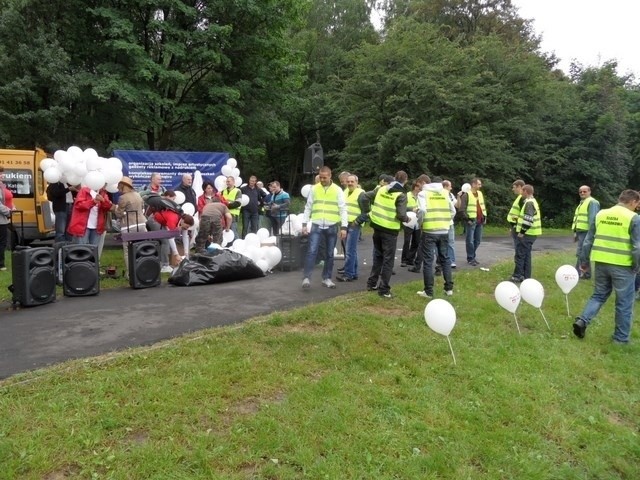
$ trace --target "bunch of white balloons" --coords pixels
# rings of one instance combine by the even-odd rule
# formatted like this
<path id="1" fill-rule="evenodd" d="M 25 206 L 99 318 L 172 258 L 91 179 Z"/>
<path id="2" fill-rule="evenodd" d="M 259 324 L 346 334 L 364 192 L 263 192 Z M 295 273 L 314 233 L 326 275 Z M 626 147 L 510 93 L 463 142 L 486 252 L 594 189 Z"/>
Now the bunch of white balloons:
<path id="1" fill-rule="evenodd" d="M 65 150 L 57 150 L 52 158 L 43 159 L 40 166 L 43 172 L 44 179 L 49 183 L 63 182 L 72 185 L 83 185 L 97 191 L 106 185 L 106 189 L 111 193 L 117 192 L 118 183 L 123 177 L 121 160 L 115 157 L 107 158 L 100 157 L 94 148 L 82 149 L 76 146 L 72 146 Z"/>
<path id="2" fill-rule="evenodd" d="M 281 232 L 283 235 L 296 236 L 300 235 L 302 231 L 303 215 L 302 213 L 298 214 L 289 214 L 285 219 L 283 223 L 281 228 Z"/>
<path id="3" fill-rule="evenodd" d="M 222 192 L 226 187 L 227 176 L 234 177 L 235 186 L 239 188 L 243 185 L 243 180 L 240 175 L 240 171 L 237 165 L 237 160 L 234 158 L 229 158 L 226 163 L 221 169 L 221 174 L 215 178 L 214 185 L 217 191 Z M 249 201 L 249 196 L 242 194 L 241 206 L 246 206 Z"/>
<path id="4" fill-rule="evenodd" d="M 261 228 L 255 233 L 248 233 L 244 239 L 236 239 L 232 246 L 231 250 L 235 251 L 251 259 L 264 272 L 270 271 L 279 264 L 282 258 L 282 253 L 279 247 L 276 246 L 276 236 L 269 236 L 269 231 L 265 228 Z"/>

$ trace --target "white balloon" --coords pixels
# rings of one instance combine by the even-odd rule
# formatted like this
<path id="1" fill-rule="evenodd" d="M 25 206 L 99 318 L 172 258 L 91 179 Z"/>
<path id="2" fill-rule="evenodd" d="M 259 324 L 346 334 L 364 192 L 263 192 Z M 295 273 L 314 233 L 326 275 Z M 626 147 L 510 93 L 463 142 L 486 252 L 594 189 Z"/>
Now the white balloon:
<path id="1" fill-rule="evenodd" d="M 195 211 L 196 210 L 194 205 L 192 203 L 188 202 L 182 204 L 182 211 L 187 214 L 190 215 L 194 215 Z"/>
<path id="2" fill-rule="evenodd" d="M 58 162 L 55 160 L 51 158 L 46 158 L 42 160 L 40 164 L 40 168 L 43 172 L 47 170 L 48 168 L 53 167 L 53 166 L 58 167 Z"/>
<path id="3" fill-rule="evenodd" d="M 233 167 L 232 167 L 228 165 L 224 165 L 223 167 L 222 165 L 221 171 L 222 175 L 228 176 L 232 176 L 233 171 Z"/>
<path id="4" fill-rule="evenodd" d="M 86 167 L 89 172 L 99 170 L 102 164 L 101 162 L 101 158 L 99 157 L 92 157 L 87 159 L 86 160 Z"/>
<path id="5" fill-rule="evenodd" d="M 282 258 L 282 253 L 279 247 L 273 246 L 269 246 L 271 247 L 267 247 L 266 258 L 269 264 L 269 268 L 272 269 L 279 264 Z"/>
<path id="6" fill-rule="evenodd" d="M 468 183 L 464 183 L 461 188 L 462 192 L 468 193 L 471 189 L 471 185 Z"/>
<path id="7" fill-rule="evenodd" d="M 84 177 L 83 181 L 87 186 L 93 190 L 97 191 L 104 187 L 106 182 L 105 183 L 105 178 L 102 172 L 96 171 L 91 171 Z"/>
<path id="8" fill-rule="evenodd" d="M 78 159 L 72 156 L 67 154 L 68 155 L 63 156 L 61 161 L 58 164 L 59 168 L 62 173 L 73 172 L 75 171 L 75 167 L 77 163 Z"/>
<path id="9" fill-rule="evenodd" d="M 99 156 L 96 150 L 92 148 L 88 148 L 84 150 L 82 157 L 83 158 L 85 159 L 96 158 Z"/>
<path id="10" fill-rule="evenodd" d="M 82 177 L 80 177 L 74 173 L 72 172 L 68 172 L 64 174 L 65 180 L 65 182 L 71 185 L 75 186 L 81 184 L 82 180 Z"/>
<path id="11" fill-rule="evenodd" d="M 76 162 L 74 168 L 69 172 L 72 172 L 79 177 L 82 178 L 88 173 L 88 169 L 87 168 L 86 163 L 84 160 L 80 160 Z"/>
<path id="12" fill-rule="evenodd" d="M 56 166 L 52 166 L 46 170 L 43 175 L 45 180 L 50 183 L 56 183 L 60 181 L 62 174 L 61 170 Z"/>
<path id="13" fill-rule="evenodd" d="M 71 156 L 75 158 L 80 158 L 82 157 L 84 153 L 80 147 L 74 146 L 72 146 L 67 149 L 67 153 Z"/>
<path id="14" fill-rule="evenodd" d="M 219 175 L 214 181 L 214 185 L 217 191 L 221 192 L 222 191 L 226 188 L 226 177 L 223 175 Z"/>
<path id="15" fill-rule="evenodd" d="M 511 313 L 515 313 L 521 301 L 521 295 L 517 285 L 509 281 L 503 281 L 496 286 L 494 294 L 495 298 L 499 305 Z"/>
<path id="16" fill-rule="evenodd" d="M 267 243 L 270 244 L 275 245 L 277 244 L 277 240 L 276 236 L 270 236 L 267 240 L 266 244 Z"/>
<path id="17" fill-rule="evenodd" d="M 270 235 L 269 234 L 269 230 L 265 228 L 260 228 L 256 233 L 261 242 L 262 243 L 266 243 L 266 242 Z"/>
<path id="18" fill-rule="evenodd" d="M 579 275 L 577 271 L 574 266 L 570 265 L 563 265 L 556 270 L 555 277 L 556 282 L 564 294 L 568 294 L 578 283 L 579 279 Z"/>
<path id="19" fill-rule="evenodd" d="M 255 247 L 259 248 L 260 246 L 260 240 L 256 233 L 250 233 L 246 235 L 244 240 L 246 245 L 248 248 Z"/>
<path id="20" fill-rule="evenodd" d="M 108 160 L 110 165 L 114 168 L 118 170 L 122 171 L 123 167 L 122 161 L 116 157 L 110 157 Z"/>
<path id="21" fill-rule="evenodd" d="M 544 297 L 544 288 L 540 282 L 532 278 L 528 278 L 523 281 L 520 286 L 520 290 L 521 296 L 523 300 L 536 308 L 541 308 Z"/>
<path id="22" fill-rule="evenodd" d="M 312 187 L 313 186 L 309 184 L 305 184 L 301 189 L 301 193 L 304 198 L 307 198 Z"/>
<path id="23" fill-rule="evenodd" d="M 181 191 L 177 190 L 176 192 L 175 190 L 175 202 L 180 205 L 182 205 L 185 201 L 186 199 L 184 193 Z"/>
<path id="24" fill-rule="evenodd" d="M 70 154 L 65 150 L 56 150 L 53 157 L 57 162 L 61 162 L 64 157 Z"/>
<path id="25" fill-rule="evenodd" d="M 233 167 L 231 176 L 235 177 L 239 177 L 240 175 L 240 170 L 238 168 L 234 168 Z"/>
<path id="26" fill-rule="evenodd" d="M 248 205 L 250 199 L 249 198 L 246 194 L 242 194 L 241 199 L 241 206 L 245 206 Z"/>
<path id="27" fill-rule="evenodd" d="M 234 238 L 235 238 L 234 233 L 232 230 L 227 230 L 229 231 L 224 230 L 222 236 L 223 240 L 221 245 L 225 246 L 232 242 L 233 242 Z"/>
<path id="28" fill-rule="evenodd" d="M 269 264 L 267 260 L 262 258 L 255 262 L 258 267 L 265 273 L 269 270 Z"/>
<path id="29" fill-rule="evenodd" d="M 425 320 L 428 326 L 435 332 L 445 336 L 449 335 L 454 327 L 456 322 L 456 313 L 454 307 L 447 301 L 443 299 L 434 299 L 427 304 L 424 311 Z"/>
<path id="30" fill-rule="evenodd" d="M 103 174 L 105 178 L 106 184 L 116 184 L 123 178 L 123 174 L 121 170 L 117 170 L 111 164 L 107 169 L 103 170 Z"/>
<path id="31" fill-rule="evenodd" d="M 243 181 L 241 177 L 237 176 L 235 177 L 234 178 L 234 183 L 236 187 L 240 187 L 242 185 Z"/>
<path id="32" fill-rule="evenodd" d="M 118 190 L 118 183 L 114 183 L 116 184 L 106 184 L 108 185 L 104 188 L 110 193 L 116 193 Z"/>
<path id="33" fill-rule="evenodd" d="M 231 166 L 229 167 L 233 168 L 237 167 L 237 160 L 234 158 L 229 158 L 226 163 L 226 165 Z"/>
<path id="34" fill-rule="evenodd" d="M 417 214 L 414 212 L 410 211 L 406 213 L 409 218 L 409 221 L 402 224 L 410 228 L 414 228 L 417 224 Z"/>
<path id="35" fill-rule="evenodd" d="M 243 253 L 247 246 L 245 240 L 243 239 L 238 239 L 234 241 L 233 246 L 233 250 L 234 250 L 239 253 Z M 226 232 L 223 232 L 223 238 L 225 237 L 224 236 Z"/>

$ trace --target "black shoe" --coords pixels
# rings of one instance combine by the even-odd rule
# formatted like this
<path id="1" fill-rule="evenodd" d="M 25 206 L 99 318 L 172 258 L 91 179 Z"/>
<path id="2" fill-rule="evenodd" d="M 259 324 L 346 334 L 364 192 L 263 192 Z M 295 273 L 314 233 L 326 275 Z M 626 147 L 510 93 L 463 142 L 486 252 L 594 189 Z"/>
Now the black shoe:
<path id="1" fill-rule="evenodd" d="M 421 270 L 415 267 L 410 267 L 412 268 L 408 268 L 409 273 L 410 272 L 417 273 L 421 273 Z"/>
<path id="2" fill-rule="evenodd" d="M 344 274 L 345 269 L 343 268 L 338 268 L 337 271 L 337 273 L 342 274 Z"/>
<path id="3" fill-rule="evenodd" d="M 393 298 L 392 294 L 389 292 L 385 293 L 379 293 L 379 295 L 381 298 L 385 298 L 389 299 Z"/>
<path id="4" fill-rule="evenodd" d="M 510 279 L 511 282 L 516 283 L 522 283 L 520 282 L 524 281 L 524 277 L 512 276 Z"/>
<path id="5" fill-rule="evenodd" d="M 573 331 L 574 335 L 581 339 L 585 337 L 585 334 L 587 326 L 584 320 L 578 317 L 577 317 L 573 324 Z"/>
<path id="6" fill-rule="evenodd" d="M 442 274 L 442 270 L 438 268 L 435 271 L 435 275 L 437 276 L 441 276 Z"/>
<path id="7" fill-rule="evenodd" d="M 474 259 L 475 260 L 468 261 L 468 264 L 471 266 L 478 266 L 479 264 L 479 262 L 478 261 Z"/>
<path id="8" fill-rule="evenodd" d="M 392 270 L 392 275 L 396 275 L 396 274 L 395 270 Z"/>
<path id="9" fill-rule="evenodd" d="M 401 262 L 400 266 L 402 267 L 406 267 L 407 265 L 407 263 L 405 262 Z"/>
<path id="10" fill-rule="evenodd" d="M 336 280 L 340 282 L 350 282 L 354 281 L 358 279 L 358 277 L 350 278 L 352 277 L 347 277 L 343 275 L 344 276 L 336 276 Z"/>
<path id="11" fill-rule="evenodd" d="M 376 291 L 378 290 L 378 286 L 377 285 L 375 286 L 371 286 L 367 285 L 367 291 Z"/>

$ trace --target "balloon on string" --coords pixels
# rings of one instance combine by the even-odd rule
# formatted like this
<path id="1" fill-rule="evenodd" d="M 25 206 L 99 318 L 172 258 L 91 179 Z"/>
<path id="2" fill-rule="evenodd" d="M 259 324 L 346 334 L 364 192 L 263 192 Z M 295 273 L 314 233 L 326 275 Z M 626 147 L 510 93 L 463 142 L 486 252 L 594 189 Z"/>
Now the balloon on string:
<path id="1" fill-rule="evenodd" d="M 456 313 L 454 307 L 447 301 L 443 299 L 434 299 L 427 304 L 424 311 L 424 317 L 427 324 L 433 331 L 442 335 L 447 336 L 450 334 L 456 323 Z"/>
<path id="2" fill-rule="evenodd" d="M 114 168 L 118 170 L 122 171 L 123 167 L 122 161 L 116 157 L 110 157 L 108 160 L 110 165 Z"/>
<path id="3" fill-rule="evenodd" d="M 232 169 L 232 172 L 231 176 L 235 177 L 239 177 L 240 175 L 240 170 L 236 167 Z"/>
<path id="4" fill-rule="evenodd" d="M 461 191 L 465 193 L 468 193 L 471 189 L 471 185 L 468 183 L 464 183 L 461 188 Z"/>
<path id="5" fill-rule="evenodd" d="M 62 173 L 70 172 L 75 170 L 75 167 L 79 160 L 71 155 L 68 154 L 62 157 L 61 161 L 58 162 L 58 167 Z"/>
<path id="6" fill-rule="evenodd" d="M 83 180 L 84 184 L 94 191 L 98 191 L 105 186 L 105 178 L 102 172 L 95 170 L 97 171 L 92 171 L 88 172 L 85 176 Z"/>
<path id="7" fill-rule="evenodd" d="M 574 266 L 570 265 L 563 265 L 556 270 L 555 276 L 555 280 L 559 287 L 565 295 L 569 293 L 579 282 L 579 275 L 577 271 Z"/>
<path id="8" fill-rule="evenodd" d="M 407 226 L 409 228 L 414 228 L 417 224 L 417 214 L 414 212 L 410 211 L 406 213 L 409 218 L 409 222 L 403 222 L 403 225 Z"/>
<path id="9" fill-rule="evenodd" d="M 98 158 L 98 154 L 96 150 L 92 148 L 86 148 L 82 154 L 82 159 L 87 160 L 91 158 Z"/>
<path id="10" fill-rule="evenodd" d="M 521 298 L 526 302 L 536 308 L 540 308 L 542 305 L 544 297 L 544 288 L 540 282 L 532 278 L 528 278 L 521 283 L 520 288 Z"/>
<path id="11" fill-rule="evenodd" d="M 184 203 L 183 203 L 181 207 L 183 212 L 186 214 L 191 215 L 193 215 L 195 212 L 195 207 L 192 203 L 188 202 Z"/>
<path id="12" fill-rule="evenodd" d="M 50 183 L 56 183 L 60 181 L 62 174 L 62 173 L 58 167 L 54 165 L 45 170 L 43 174 L 45 180 Z"/>
<path id="13" fill-rule="evenodd" d="M 516 284 L 508 281 L 503 281 L 496 286 L 494 293 L 495 299 L 500 306 L 511 313 L 515 313 L 521 301 L 521 293 Z"/>
<path id="14" fill-rule="evenodd" d="M 263 258 L 261 258 L 255 262 L 257 266 L 261 269 L 263 273 L 265 273 L 270 269 L 269 264 L 267 260 Z"/>
<path id="15" fill-rule="evenodd" d="M 65 182 L 71 185 L 75 186 L 81 184 L 83 178 L 79 176 L 73 172 L 66 172 L 64 175 L 65 178 Z"/>
<path id="16" fill-rule="evenodd" d="M 226 165 L 230 166 L 232 168 L 236 168 L 237 166 L 237 160 L 234 158 L 229 158 L 226 163 Z"/>
<path id="17" fill-rule="evenodd" d="M 103 174 L 105 178 L 105 183 L 110 184 L 116 184 L 123 178 L 123 174 L 121 170 L 117 170 L 112 164 L 108 169 L 103 170 Z"/>
<path id="18" fill-rule="evenodd" d="M 266 258 L 269 264 L 269 268 L 272 269 L 279 264 L 282 258 L 282 253 L 280 249 L 276 246 L 271 246 L 269 247 L 263 247 L 267 249 L 266 254 Z"/>
<path id="19" fill-rule="evenodd" d="M 221 171 L 222 175 L 228 176 L 232 176 L 233 171 L 233 167 L 232 167 L 228 165 L 224 165 L 223 167 L 222 165 Z"/>
<path id="20" fill-rule="evenodd" d="M 64 157 L 69 155 L 67 151 L 65 150 L 56 150 L 53 157 L 57 162 L 61 162 Z M 45 168 L 44 168 L 43 171 L 47 169 Z"/>
<path id="21" fill-rule="evenodd" d="M 55 160 L 51 158 L 46 158 L 42 160 L 40 164 L 40 168 L 43 172 L 47 170 L 48 168 L 53 167 L 53 166 L 58 167 L 58 162 Z"/>
<path id="22" fill-rule="evenodd" d="M 236 187 L 240 187 L 243 183 L 243 179 L 241 177 L 237 176 L 235 176 L 234 179 L 234 183 Z"/>
<path id="23" fill-rule="evenodd" d="M 224 230 L 222 236 L 223 242 L 222 240 L 222 245 L 225 246 L 233 242 L 233 241 L 235 237 L 234 232 L 231 230 Z M 236 243 L 240 241 L 239 239 Z"/>
<path id="24" fill-rule="evenodd" d="M 266 243 L 266 242 L 270 235 L 269 234 L 269 230 L 268 230 L 265 228 L 260 228 L 256 233 L 261 242 L 262 243 Z"/>
<path id="25" fill-rule="evenodd" d="M 176 190 L 175 193 L 175 201 L 178 205 L 182 205 L 185 201 L 186 199 L 184 194 L 182 191 Z"/>
<path id="26" fill-rule="evenodd" d="M 110 193 L 116 193 L 118 190 L 118 183 L 114 183 L 116 184 L 106 184 L 108 185 L 104 188 Z"/>
<path id="27" fill-rule="evenodd" d="M 226 176 L 222 175 L 220 175 L 216 177 L 214 181 L 214 185 L 217 191 L 221 192 L 222 191 L 226 188 Z"/>
<path id="28" fill-rule="evenodd" d="M 80 178 L 82 178 L 88 173 L 88 169 L 87 168 L 86 163 L 84 160 L 77 161 L 72 170 L 70 170 L 66 173 L 72 172 Z"/>
<path id="29" fill-rule="evenodd" d="M 103 160 L 99 157 L 92 157 L 87 159 L 86 160 L 86 167 L 89 172 L 99 170 L 101 166 L 101 160 Z"/>
<path id="30" fill-rule="evenodd" d="M 250 233 L 246 235 L 244 239 L 245 243 L 248 248 L 255 247 L 259 248 L 260 246 L 260 240 L 256 233 Z"/>
<path id="31" fill-rule="evenodd" d="M 67 149 L 67 153 L 71 156 L 75 158 L 80 158 L 82 157 L 84 153 L 80 147 L 76 146 L 72 146 Z"/>
<path id="32" fill-rule="evenodd" d="M 242 207 L 248 205 L 249 201 L 249 199 L 248 195 L 244 194 L 242 194 L 240 203 Z"/>
<path id="33" fill-rule="evenodd" d="M 310 192 L 312 187 L 310 184 L 305 184 L 301 189 L 301 193 L 304 198 L 307 198 Z"/>

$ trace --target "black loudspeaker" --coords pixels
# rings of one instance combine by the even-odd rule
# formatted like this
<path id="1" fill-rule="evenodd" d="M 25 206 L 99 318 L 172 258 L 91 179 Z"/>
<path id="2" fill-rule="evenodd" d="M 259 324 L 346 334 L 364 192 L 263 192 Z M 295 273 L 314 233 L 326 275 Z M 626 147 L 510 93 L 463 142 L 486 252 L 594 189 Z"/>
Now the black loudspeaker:
<path id="1" fill-rule="evenodd" d="M 71 243 L 67 241 L 62 241 L 53 243 L 54 259 L 54 265 L 56 281 L 57 285 L 63 285 L 63 266 L 64 264 L 62 251 L 62 247 Z"/>
<path id="2" fill-rule="evenodd" d="M 129 283 L 132 288 L 137 289 L 155 287 L 161 283 L 161 272 L 160 249 L 159 242 L 150 240 L 141 240 L 143 241 L 131 242 L 128 249 L 129 275 Z"/>
<path id="3" fill-rule="evenodd" d="M 317 174 L 319 170 L 324 164 L 323 150 L 320 143 L 314 143 L 307 148 L 305 152 L 304 162 L 303 167 L 303 173 L 312 174 Z"/>
<path id="4" fill-rule="evenodd" d="M 36 306 L 52 302 L 56 297 L 56 284 L 54 268 L 54 258 L 53 247 L 38 247 L 36 248 L 27 248 L 15 250 L 12 254 L 12 280 L 13 304 L 19 303 L 24 307 Z"/>
<path id="5" fill-rule="evenodd" d="M 86 296 L 97 295 L 100 291 L 100 279 L 99 268 L 98 247 L 94 245 L 69 244 L 61 247 L 62 266 L 63 278 L 63 294 L 66 296 Z"/>

